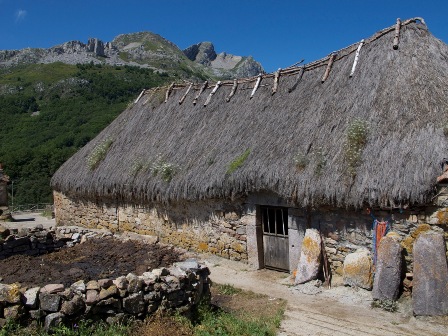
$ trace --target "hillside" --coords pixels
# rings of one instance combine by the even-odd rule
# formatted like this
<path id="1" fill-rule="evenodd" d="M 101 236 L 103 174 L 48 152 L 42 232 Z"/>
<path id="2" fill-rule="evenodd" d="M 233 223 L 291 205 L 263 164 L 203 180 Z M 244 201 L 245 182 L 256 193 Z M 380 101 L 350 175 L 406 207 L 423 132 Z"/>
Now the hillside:
<path id="1" fill-rule="evenodd" d="M 71 65 L 60 63 L 51 64 L 33 64 L 0 70 L 0 159 L 14 184 L 15 204 L 21 204 L 43 202 L 51 202 L 50 177 L 62 163 L 112 121 L 142 89 L 164 84 L 173 79 L 166 75 L 155 73 L 154 70 L 127 66 L 88 65 Z"/>
<path id="2" fill-rule="evenodd" d="M 94 38 L 85 43 L 72 41 L 47 49 L 0 50 L 0 160 L 14 184 L 14 204 L 22 204 L 52 201 L 49 180 L 58 167 L 106 126 L 138 95 L 141 90 L 173 82 L 214 80 L 224 78 L 252 76 L 264 71 L 260 64 L 251 58 L 228 55 L 229 62 L 216 63 L 216 56 L 206 64 L 190 58 L 175 45 L 157 34 L 144 32 L 131 34 L 123 34 L 106 43 Z"/>

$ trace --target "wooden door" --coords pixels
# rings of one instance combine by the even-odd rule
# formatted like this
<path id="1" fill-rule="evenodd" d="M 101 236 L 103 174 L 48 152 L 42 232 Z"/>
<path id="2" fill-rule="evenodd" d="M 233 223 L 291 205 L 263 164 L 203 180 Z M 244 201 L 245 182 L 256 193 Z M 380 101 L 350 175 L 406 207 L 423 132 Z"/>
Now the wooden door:
<path id="1" fill-rule="evenodd" d="M 268 268 L 285 271 L 289 271 L 289 253 L 288 230 L 288 213 L 287 208 L 281 207 L 276 207 L 260 206 L 261 217 L 261 222 L 263 230 L 263 241 L 264 263 L 265 267 Z"/>

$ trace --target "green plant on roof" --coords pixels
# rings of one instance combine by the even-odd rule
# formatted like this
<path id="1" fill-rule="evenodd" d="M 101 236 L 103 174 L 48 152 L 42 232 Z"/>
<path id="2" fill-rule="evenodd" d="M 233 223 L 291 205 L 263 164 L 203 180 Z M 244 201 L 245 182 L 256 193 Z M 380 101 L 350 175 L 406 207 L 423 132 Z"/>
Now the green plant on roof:
<path id="1" fill-rule="evenodd" d="M 230 163 L 228 168 L 226 172 L 226 174 L 231 174 L 236 170 L 242 166 L 252 150 L 248 149 L 245 152 L 236 158 Z"/>
<path id="2" fill-rule="evenodd" d="M 347 129 L 346 140 L 344 145 L 345 147 L 345 159 L 348 166 L 347 173 L 353 177 L 356 175 L 356 169 L 360 164 L 363 151 L 366 144 L 367 143 L 368 129 L 367 123 L 363 120 L 359 119 L 354 119 L 349 125 Z"/>
<path id="3" fill-rule="evenodd" d="M 313 154 L 315 158 L 316 165 L 315 167 L 315 171 L 316 175 L 320 176 L 323 172 L 324 168 L 325 168 L 327 159 L 322 147 L 318 147 L 314 153 Z"/>
<path id="4" fill-rule="evenodd" d="M 136 176 L 139 172 L 147 170 L 149 167 L 149 163 L 145 162 L 143 161 L 145 160 L 135 160 L 132 164 L 130 170 L 130 175 L 132 176 Z"/>
<path id="5" fill-rule="evenodd" d="M 297 153 L 293 158 L 294 163 L 297 169 L 300 170 L 304 169 L 308 164 L 309 163 L 309 159 L 308 158 L 305 154 L 301 153 Z"/>
<path id="6" fill-rule="evenodd" d="M 87 164 L 90 170 L 94 170 L 99 164 L 106 156 L 109 149 L 113 142 L 113 140 L 109 138 L 108 138 L 97 144 L 93 150 L 87 158 Z"/>
<path id="7" fill-rule="evenodd" d="M 154 176 L 160 175 L 163 181 L 168 182 L 170 182 L 176 173 L 177 171 L 176 167 L 173 163 L 166 162 L 162 157 L 160 153 L 152 164 L 150 168 L 153 175 Z"/>
<path id="8" fill-rule="evenodd" d="M 443 127 L 443 132 L 446 137 L 448 137 L 448 123 L 446 123 Z"/>

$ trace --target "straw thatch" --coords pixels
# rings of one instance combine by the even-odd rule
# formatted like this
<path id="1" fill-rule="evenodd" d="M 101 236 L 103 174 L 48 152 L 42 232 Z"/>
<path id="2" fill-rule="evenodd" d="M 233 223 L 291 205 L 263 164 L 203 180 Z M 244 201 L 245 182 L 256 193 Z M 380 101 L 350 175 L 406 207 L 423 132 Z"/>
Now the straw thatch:
<path id="1" fill-rule="evenodd" d="M 303 73 L 300 67 L 284 69 L 280 73 L 277 92 L 272 94 L 275 74 L 263 76 L 259 88 L 250 100 L 257 78 L 240 80 L 234 96 L 227 103 L 234 82 L 223 82 L 204 108 L 204 104 L 215 85 L 209 84 L 193 105 L 193 101 L 203 87 L 202 83 L 193 86 L 183 102 L 179 103 L 189 88 L 189 84 L 172 86 L 167 96 L 167 88 L 148 91 L 131 107 L 125 111 L 98 136 L 67 161 L 55 174 L 52 181 L 53 188 L 64 193 L 83 195 L 87 197 L 108 196 L 124 201 L 168 201 L 184 199 L 227 198 L 267 189 L 299 205 L 333 204 L 340 206 L 359 206 L 363 204 L 390 206 L 426 203 L 433 195 L 436 178 L 440 172 L 440 161 L 446 156 L 447 140 L 442 129 L 448 120 L 448 46 L 430 34 L 424 23 L 409 20 L 402 24 L 398 50 L 393 49 L 394 27 L 386 29 L 365 40 L 355 72 L 350 76 L 358 43 L 338 51 L 326 80 L 322 82 L 330 57 L 305 65 Z M 367 138 L 356 148 L 360 157 L 353 162 L 347 157 L 347 132 L 355 122 L 367 126 Z M 93 170 L 88 167 L 87 159 L 106 139 L 113 140 L 104 158 Z M 161 161 L 171 164 L 175 171 L 172 177 L 154 173 L 150 165 Z"/>

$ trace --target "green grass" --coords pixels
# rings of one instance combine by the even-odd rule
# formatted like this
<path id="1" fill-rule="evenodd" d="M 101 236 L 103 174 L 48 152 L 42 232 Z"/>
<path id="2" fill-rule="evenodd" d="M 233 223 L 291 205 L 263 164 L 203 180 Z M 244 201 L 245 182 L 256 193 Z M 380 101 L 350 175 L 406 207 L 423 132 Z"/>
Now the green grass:
<path id="1" fill-rule="evenodd" d="M 227 174 L 231 174 L 243 165 L 245 161 L 249 155 L 251 151 L 250 149 L 247 149 L 245 152 L 236 158 L 230 163 L 228 168 L 226 172 Z"/>
<path id="2" fill-rule="evenodd" d="M 228 284 L 217 284 L 217 290 L 222 294 L 227 295 L 231 295 L 238 294 L 242 292 L 242 290 L 238 288 L 236 288 L 232 285 Z"/>
<path id="3" fill-rule="evenodd" d="M 49 332 L 45 331 L 42 325 L 38 325 L 26 327 L 21 326 L 17 323 L 10 320 L 0 331 L 0 336 L 50 336 L 48 335 L 57 336 L 125 336 L 129 335 L 131 328 L 130 326 L 120 324 L 110 325 L 103 322 L 92 323 L 90 320 L 82 321 L 69 327 L 68 326 L 60 325 L 54 328 Z"/>

